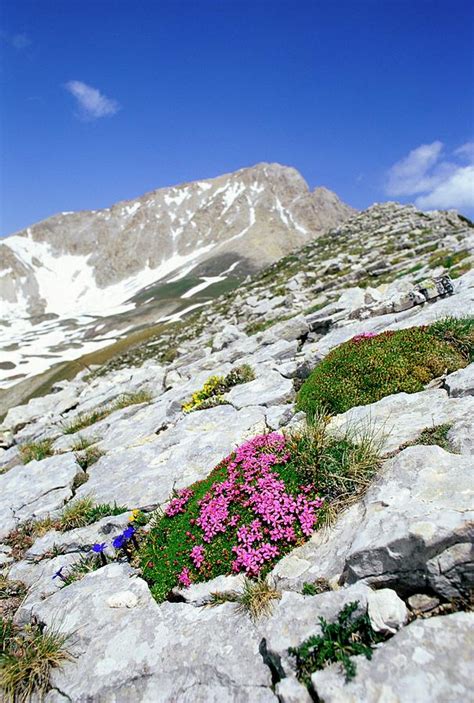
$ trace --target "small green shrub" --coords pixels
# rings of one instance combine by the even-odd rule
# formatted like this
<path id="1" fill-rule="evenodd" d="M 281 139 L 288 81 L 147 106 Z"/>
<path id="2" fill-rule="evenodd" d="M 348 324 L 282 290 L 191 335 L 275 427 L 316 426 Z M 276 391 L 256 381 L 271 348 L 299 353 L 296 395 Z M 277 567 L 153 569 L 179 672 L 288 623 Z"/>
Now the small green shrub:
<path id="1" fill-rule="evenodd" d="M 33 460 L 39 461 L 54 454 L 53 445 L 53 439 L 45 439 L 45 440 L 23 444 L 19 448 L 21 458 L 24 464 L 26 464 Z"/>
<path id="2" fill-rule="evenodd" d="M 255 376 L 253 370 L 247 363 L 231 370 L 226 376 L 212 376 L 206 381 L 201 389 L 192 394 L 191 399 L 182 405 L 183 411 L 187 413 L 197 410 L 207 409 L 214 406 L 225 403 L 223 395 L 234 386 L 254 380 Z"/>
<path id="3" fill-rule="evenodd" d="M 50 675 L 52 667 L 60 667 L 63 663 L 72 659 L 70 655 L 65 648 L 67 637 L 54 630 L 44 630 L 38 625 L 30 625 L 22 631 L 11 621 L 0 619 L 0 687 L 4 693 L 6 703 L 28 703 L 36 693 L 40 701 L 49 687 Z"/>
<path id="4" fill-rule="evenodd" d="M 113 411 L 108 408 L 102 408 L 86 413 L 81 413 L 68 423 L 64 424 L 62 429 L 64 434 L 73 434 L 92 425 L 108 416 Z"/>
<path id="5" fill-rule="evenodd" d="M 332 589 L 326 579 L 322 578 L 319 578 L 312 582 L 304 582 L 302 589 L 302 595 L 314 596 Z"/>
<path id="6" fill-rule="evenodd" d="M 76 460 L 79 465 L 84 471 L 98 461 L 104 454 L 98 447 L 93 446 L 89 446 L 84 449 L 80 451 L 75 451 L 75 456 Z"/>
<path id="7" fill-rule="evenodd" d="M 323 618 L 319 618 L 322 634 L 310 637 L 299 646 L 289 648 L 288 652 L 295 658 L 297 678 L 308 687 L 311 683 L 311 674 L 318 670 L 322 669 L 331 663 L 340 662 L 344 667 L 347 681 L 355 677 L 356 667 L 350 656 L 363 655 L 370 660 L 372 656 L 372 649 L 378 638 L 372 629 L 368 615 L 353 617 L 358 607 L 358 602 L 353 602 L 346 605 L 339 614 L 335 622 L 329 623 Z"/>
<path id="8" fill-rule="evenodd" d="M 388 395 L 401 392 L 412 393 L 423 390 L 424 386 L 433 379 L 442 375 L 445 371 L 449 373 L 465 366 L 472 360 L 474 352 L 474 318 L 450 319 L 434 323 L 428 327 L 415 327 L 401 330 L 384 332 L 378 335 L 367 334 L 359 335 L 333 349 L 314 370 L 298 392 L 297 409 L 305 411 L 310 422 L 320 408 L 326 408 L 333 413 L 342 413 L 355 406 L 373 403 Z"/>

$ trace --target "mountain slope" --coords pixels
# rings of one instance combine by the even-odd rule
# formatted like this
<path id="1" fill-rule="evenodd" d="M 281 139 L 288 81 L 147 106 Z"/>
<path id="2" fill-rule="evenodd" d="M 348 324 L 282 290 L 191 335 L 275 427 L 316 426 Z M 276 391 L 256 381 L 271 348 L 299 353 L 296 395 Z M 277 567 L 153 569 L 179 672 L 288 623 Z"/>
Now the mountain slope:
<path id="1" fill-rule="evenodd" d="M 0 340 L 5 356 L 2 372 L 8 384 L 44 370 L 56 361 L 77 356 L 110 343 L 125 333 L 197 307 L 234 285 L 246 275 L 277 259 L 346 219 L 353 211 L 328 190 L 319 187 L 312 193 L 297 170 L 274 164 L 261 164 L 227 175 L 154 191 L 134 200 L 119 203 L 106 210 L 59 214 L 5 239 L 0 244 L 0 297 L 5 335 Z M 28 345 L 34 345 L 34 354 L 29 352 Z"/>

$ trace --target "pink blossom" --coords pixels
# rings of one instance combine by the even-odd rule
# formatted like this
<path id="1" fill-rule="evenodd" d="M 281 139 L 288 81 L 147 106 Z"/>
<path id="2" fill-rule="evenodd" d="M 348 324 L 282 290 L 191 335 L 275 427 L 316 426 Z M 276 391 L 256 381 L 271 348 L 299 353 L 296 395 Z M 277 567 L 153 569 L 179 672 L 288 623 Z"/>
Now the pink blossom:
<path id="1" fill-rule="evenodd" d="M 188 588 L 191 584 L 190 576 L 190 572 L 188 568 L 184 567 L 179 575 L 178 579 L 179 583 Z"/>
<path id="2" fill-rule="evenodd" d="M 370 338 L 377 336 L 378 335 L 374 332 L 365 332 L 360 334 L 353 337 L 351 341 L 356 342 L 362 341 L 362 340 Z"/>
<path id="3" fill-rule="evenodd" d="M 165 516 L 171 517 L 179 513 L 185 513 L 185 506 L 190 499 L 194 493 L 190 488 L 186 488 L 177 492 L 177 495 L 170 502 L 165 511 Z"/>
<path id="4" fill-rule="evenodd" d="M 204 547 L 201 545 L 195 545 L 192 549 L 190 553 L 190 557 L 193 562 L 195 567 L 198 569 L 200 568 L 204 560 Z"/>

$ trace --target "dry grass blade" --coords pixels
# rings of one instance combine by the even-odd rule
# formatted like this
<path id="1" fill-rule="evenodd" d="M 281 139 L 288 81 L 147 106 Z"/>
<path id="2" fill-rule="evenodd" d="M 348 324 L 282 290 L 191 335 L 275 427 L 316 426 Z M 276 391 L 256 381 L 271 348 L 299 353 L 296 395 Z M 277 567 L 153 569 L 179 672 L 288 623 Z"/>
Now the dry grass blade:
<path id="1" fill-rule="evenodd" d="M 217 592 L 211 593 L 211 599 L 207 606 L 214 607 L 229 602 L 237 603 L 237 613 L 250 615 L 251 619 L 255 621 L 264 616 L 270 615 L 272 611 L 273 601 L 281 598 L 281 593 L 266 579 L 250 580 L 252 579 L 245 579 L 243 585 L 242 590 L 238 591 L 233 590 L 222 592 Z"/>
<path id="2" fill-rule="evenodd" d="M 8 703 L 29 703 L 35 694 L 41 699 L 49 687 L 51 668 L 60 666 L 65 662 L 71 660 L 72 656 L 65 648 L 67 637 L 55 630 L 43 630 L 37 625 L 28 626 L 23 632 L 19 631 L 16 626 L 7 621 L 1 621 L 2 638 L 0 681 L 0 686 Z"/>

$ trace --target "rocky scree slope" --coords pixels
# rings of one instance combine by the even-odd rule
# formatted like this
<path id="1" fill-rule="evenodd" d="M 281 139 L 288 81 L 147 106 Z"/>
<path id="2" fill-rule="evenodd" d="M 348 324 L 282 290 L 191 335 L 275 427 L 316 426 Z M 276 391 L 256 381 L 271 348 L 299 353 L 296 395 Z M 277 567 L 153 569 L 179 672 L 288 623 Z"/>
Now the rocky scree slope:
<path id="1" fill-rule="evenodd" d="M 223 291 L 231 289 L 246 275 L 270 263 L 347 218 L 353 211 L 328 190 L 319 187 L 312 192 L 296 169 L 273 164 L 261 164 L 219 177 L 157 190 L 102 210 L 58 214 L 0 241 L 0 300 L 4 333 L 0 339 L 3 350 L 0 372 L 7 384 L 38 373 L 63 359 L 71 359 L 107 345 L 130 331 L 200 306 Z"/>
<path id="2" fill-rule="evenodd" d="M 461 317 L 473 310 L 472 227 L 453 213 L 421 213 L 412 208 L 385 203 L 357 216 L 336 232 L 247 282 L 232 299 L 224 298 L 171 332 L 95 371 L 57 385 L 53 393 L 10 410 L 3 425 L 0 485 L 2 515 L 0 558 L 7 578 L 27 584 L 26 596 L 14 606 L 16 622 L 24 625 L 33 619 L 70 635 L 68 646 L 75 659 L 52 671 L 47 702 L 92 700 L 189 701 L 361 701 L 397 700 L 402 703 L 469 700 L 469 649 L 473 615 L 466 611 L 472 581 L 472 504 L 474 364 L 429 382 L 419 393 L 395 393 L 368 405 L 354 407 L 332 419 L 329 429 L 370 427 L 381 439 L 384 458 L 369 488 L 326 529 L 321 529 L 275 564 L 270 576 L 279 596 L 270 615 L 253 621 L 230 602 L 204 609 L 214 591 L 227 592 L 242 587 L 242 575 L 227 576 L 179 590 L 179 602 L 156 603 L 136 564 L 115 558 L 113 548 L 107 547 L 109 563 L 64 587 L 52 576 L 62 567 L 72 568 L 96 543 L 109 542 L 127 526 L 132 509 L 150 510 L 168 505 L 173 490 L 183 489 L 204 478 L 238 445 L 259 433 L 300 428 L 306 420 L 295 408 L 296 391 L 313 368 L 341 343 L 358 336 L 425 325 L 450 316 Z M 357 656 L 357 675 L 347 684 L 338 664 L 312 674 L 309 690 L 297 678 L 294 658 L 287 652 L 321 631 L 318 617 L 333 621 L 349 602 L 357 602 L 360 615 L 368 612 L 373 627 L 393 636 L 377 645 L 371 661 Z M 128 511 L 64 532 L 51 528 L 19 549 L 10 534 L 33 520 L 59 517 L 66 506 L 90 495 L 96 502 L 121 505 Z M 235 386 L 224 395 L 225 404 L 185 414 L 181 407 L 213 374 L 223 376 L 244 363 L 252 368 L 255 379 Z M 455 272 L 453 295 L 429 299 L 408 296 L 418 278 L 447 271 Z M 47 441 L 51 455 L 22 464 L 20 447 Z M 78 462 L 80 440 L 102 453 L 90 466 Z M 111 412 L 71 434 L 70 427 L 101 407 Z M 443 446 L 426 444 L 426 431 L 442 427 Z M 118 398 L 141 392 L 142 403 L 113 405 Z"/>

